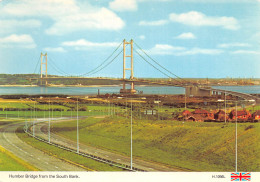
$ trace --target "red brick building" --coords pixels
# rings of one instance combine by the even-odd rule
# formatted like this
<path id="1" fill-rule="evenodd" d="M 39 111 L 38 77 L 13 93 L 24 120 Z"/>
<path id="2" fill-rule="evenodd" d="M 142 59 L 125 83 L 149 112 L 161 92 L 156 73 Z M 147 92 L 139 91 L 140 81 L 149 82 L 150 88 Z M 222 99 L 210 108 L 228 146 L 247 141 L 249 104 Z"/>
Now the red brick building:
<path id="1" fill-rule="evenodd" d="M 191 112 L 189 110 L 185 110 L 182 112 L 182 116 L 186 117 L 187 116 L 191 115 Z"/>
<path id="2" fill-rule="evenodd" d="M 187 120 L 194 121 L 198 121 L 202 122 L 206 120 L 210 120 L 214 119 L 214 114 L 209 112 L 206 110 L 200 109 L 196 109 L 196 110 L 192 112 L 188 111 L 183 111 L 182 116 L 183 114 L 183 117 Z"/>
<path id="3" fill-rule="evenodd" d="M 244 121 L 249 120 L 251 118 L 251 114 L 250 112 L 246 110 L 241 110 L 243 111 L 237 111 L 237 120 Z M 236 120 L 236 111 L 234 110 L 232 110 L 229 115 L 230 119 L 232 120 Z"/>
<path id="4" fill-rule="evenodd" d="M 229 114 L 225 114 L 225 111 L 221 110 L 218 111 L 218 112 L 214 114 L 214 119 L 220 121 L 225 121 L 225 117 L 226 117 L 226 121 L 228 121 L 229 117 Z"/>
<path id="5" fill-rule="evenodd" d="M 258 110 L 252 114 L 252 120 L 260 120 L 260 110 Z"/>
<path id="6" fill-rule="evenodd" d="M 214 114 L 209 112 L 209 111 L 201 109 L 197 109 L 191 113 L 193 114 L 191 115 L 203 117 L 206 119 L 214 119 Z"/>

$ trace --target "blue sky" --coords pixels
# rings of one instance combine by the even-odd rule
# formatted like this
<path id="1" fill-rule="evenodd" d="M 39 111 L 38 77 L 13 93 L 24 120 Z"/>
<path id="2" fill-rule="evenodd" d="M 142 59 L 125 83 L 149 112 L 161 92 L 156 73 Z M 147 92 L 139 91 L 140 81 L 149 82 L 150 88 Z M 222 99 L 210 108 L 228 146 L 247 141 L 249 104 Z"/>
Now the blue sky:
<path id="1" fill-rule="evenodd" d="M 152 58 L 176 75 L 185 78 L 223 78 L 227 77 L 254 78 L 260 78 L 260 0 L 90 0 L 11 0 L 0 0 L 0 73 L 39 73 L 39 64 L 36 68 L 41 52 L 48 53 L 49 66 L 48 70 L 49 74 L 60 74 L 64 72 L 70 75 L 80 75 L 86 73 L 95 68 L 105 60 L 125 38 L 128 42 L 132 39 Z M 166 77 L 143 60 L 136 52 L 134 56 L 135 66 L 135 77 Z M 122 53 L 112 63 L 101 71 L 88 76 L 122 77 Z M 142 52 L 139 48 L 135 46 L 135 50 Z M 122 46 L 117 52 L 121 52 Z"/>

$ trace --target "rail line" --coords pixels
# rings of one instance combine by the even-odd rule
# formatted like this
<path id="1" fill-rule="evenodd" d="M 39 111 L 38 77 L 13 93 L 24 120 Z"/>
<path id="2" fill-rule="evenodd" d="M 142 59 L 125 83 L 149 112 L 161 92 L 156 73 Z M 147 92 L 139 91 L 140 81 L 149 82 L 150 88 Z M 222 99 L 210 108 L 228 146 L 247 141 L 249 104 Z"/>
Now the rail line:
<path id="1" fill-rule="evenodd" d="M 63 145 L 58 144 L 54 142 L 49 142 L 49 141 L 38 136 L 33 136 L 33 134 L 30 130 L 29 128 L 30 128 L 34 125 L 32 124 L 28 126 L 27 127 L 26 129 L 25 125 L 23 129 L 25 133 L 26 133 L 30 136 L 40 141 L 48 144 L 59 148 L 70 152 L 75 153 L 82 156 L 95 160 L 99 162 L 100 162 L 116 167 L 120 168 L 124 170 L 136 172 L 146 172 L 145 170 L 134 167 L 133 166 L 131 170 L 131 166 L 123 164 L 110 160 L 100 157 L 90 154 L 84 152 L 80 152 L 78 153 L 76 149 L 73 149 Z"/>

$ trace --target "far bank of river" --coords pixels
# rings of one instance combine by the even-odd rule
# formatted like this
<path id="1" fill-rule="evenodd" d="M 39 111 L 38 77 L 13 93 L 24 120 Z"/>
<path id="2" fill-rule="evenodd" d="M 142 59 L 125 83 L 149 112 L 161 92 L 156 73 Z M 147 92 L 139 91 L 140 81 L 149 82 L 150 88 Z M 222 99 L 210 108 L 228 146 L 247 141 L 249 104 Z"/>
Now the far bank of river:
<path id="1" fill-rule="evenodd" d="M 49 87 L 27 86 L 23 86 L 19 85 L 21 86 L 0 86 L 0 95 L 22 95 L 20 94 L 29 95 L 49 94 L 53 94 L 76 95 L 94 95 L 98 94 L 98 90 L 100 94 L 107 94 L 105 93 L 114 94 L 112 93 L 118 94 L 121 88 L 121 86 L 116 85 L 110 86 L 104 85 L 100 86 L 94 85 L 86 87 L 84 86 L 77 86 L 79 87 L 73 86 L 58 86 L 60 87 L 53 86 Z M 185 89 L 181 87 L 165 86 L 137 86 L 134 88 L 138 91 L 142 91 L 144 95 L 145 94 L 183 94 L 185 93 Z M 254 86 L 213 86 L 213 88 L 223 89 L 233 91 L 252 94 L 260 94 L 260 88 L 259 84 Z"/>

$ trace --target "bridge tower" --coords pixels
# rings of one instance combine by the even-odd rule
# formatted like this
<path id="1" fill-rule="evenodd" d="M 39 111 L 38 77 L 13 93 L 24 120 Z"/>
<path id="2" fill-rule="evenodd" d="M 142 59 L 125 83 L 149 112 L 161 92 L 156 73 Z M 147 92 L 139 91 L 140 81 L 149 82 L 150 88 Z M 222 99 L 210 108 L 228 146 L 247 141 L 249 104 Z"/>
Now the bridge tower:
<path id="1" fill-rule="evenodd" d="M 41 54 L 41 66 L 40 70 L 41 68 L 40 81 L 40 86 L 47 86 L 48 82 L 47 81 L 48 76 L 47 75 L 47 53 L 43 54 L 42 52 Z"/>
<path id="2" fill-rule="evenodd" d="M 136 90 L 134 88 L 134 75 L 133 52 L 133 42 L 132 38 L 130 42 L 127 42 L 124 38 L 123 43 L 123 87 L 124 88 L 120 89 L 120 93 L 127 94 L 132 94 L 136 93 Z M 130 55 L 126 53 L 126 47 L 129 43 L 130 47 Z M 126 79 L 126 71 L 130 71 L 131 72 L 130 77 L 130 79 Z M 131 64 L 130 63 L 130 68 L 126 66 L 127 62 L 125 61 L 129 61 L 129 57 L 130 58 Z M 126 86 L 127 83 L 130 83 L 131 87 L 130 89 L 127 89 Z"/>

